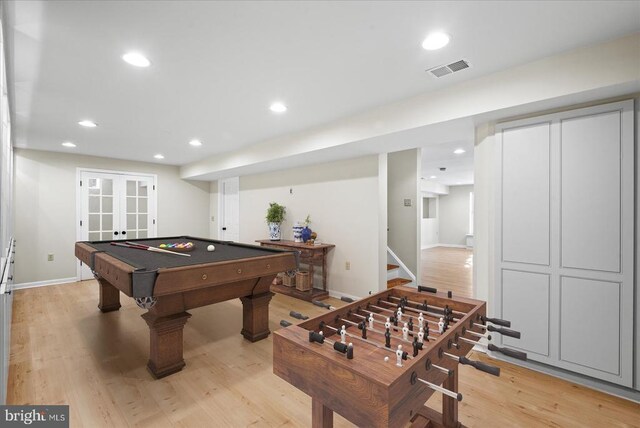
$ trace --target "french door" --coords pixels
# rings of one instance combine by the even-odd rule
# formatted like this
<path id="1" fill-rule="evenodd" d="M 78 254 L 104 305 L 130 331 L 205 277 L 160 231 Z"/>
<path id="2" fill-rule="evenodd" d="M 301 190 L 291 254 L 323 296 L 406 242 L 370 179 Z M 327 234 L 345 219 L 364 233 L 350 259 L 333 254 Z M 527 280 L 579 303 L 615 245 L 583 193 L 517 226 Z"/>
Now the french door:
<path id="1" fill-rule="evenodd" d="M 115 240 L 145 238 L 151 238 L 156 236 L 156 177 L 152 175 L 145 175 L 84 170 L 79 170 L 78 193 L 79 220 L 78 227 L 78 240 Z M 77 272 L 79 280 L 91 279 L 93 276 L 89 268 L 79 263 Z"/>

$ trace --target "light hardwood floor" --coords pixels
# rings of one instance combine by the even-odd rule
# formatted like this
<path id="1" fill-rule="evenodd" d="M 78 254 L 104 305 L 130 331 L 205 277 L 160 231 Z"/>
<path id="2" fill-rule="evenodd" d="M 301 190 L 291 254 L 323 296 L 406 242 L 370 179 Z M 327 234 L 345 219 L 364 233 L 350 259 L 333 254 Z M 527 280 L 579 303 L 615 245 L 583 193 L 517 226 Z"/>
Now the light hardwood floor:
<path id="1" fill-rule="evenodd" d="M 438 247 L 421 250 L 421 257 L 422 270 L 420 278 L 422 285 L 436 288 L 441 291 L 446 291 L 451 290 L 453 294 L 465 297 L 473 297 L 472 284 L 473 260 L 473 250 L 464 248 Z"/>
<path id="2" fill-rule="evenodd" d="M 242 310 L 240 302 L 236 300 L 193 310 L 184 331 L 186 367 L 183 371 L 160 380 L 153 380 L 145 368 L 148 349 L 148 330 L 133 300 L 123 296 L 121 311 L 101 315 L 97 308 L 98 295 L 96 281 L 15 291 L 9 393 L 9 404 L 69 404 L 72 427 L 119 427 L 134 426 L 171 427 L 247 427 L 310 426 L 311 402 L 309 397 L 272 374 L 272 338 L 251 344 L 240 336 Z M 503 369 L 501 378 L 491 377 L 466 366 L 461 367 L 460 388 L 464 397 L 460 409 L 460 420 L 469 427 L 623 427 L 640 426 L 640 405 L 505 363 L 492 361 Z M 287 315 L 291 309 L 311 316 L 323 313 L 325 309 L 279 294 L 272 301 L 270 313 L 270 329 L 278 329 L 281 318 L 296 321 Z M 350 423 L 336 415 L 336 427 L 351 427 Z M 431 401 L 437 404 L 441 398 L 435 394 Z M 480 354 L 471 357 L 488 360 Z M 341 301 L 331 300 L 334 305 L 341 305 Z"/>

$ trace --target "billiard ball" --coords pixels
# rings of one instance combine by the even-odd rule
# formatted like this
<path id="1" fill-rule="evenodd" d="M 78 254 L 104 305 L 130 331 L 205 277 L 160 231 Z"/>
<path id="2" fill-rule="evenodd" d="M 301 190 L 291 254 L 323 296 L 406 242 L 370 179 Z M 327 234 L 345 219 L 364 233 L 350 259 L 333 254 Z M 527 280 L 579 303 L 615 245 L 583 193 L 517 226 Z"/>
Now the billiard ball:
<path id="1" fill-rule="evenodd" d="M 208 245 L 207 250 L 208 251 L 210 252 L 215 251 L 215 246 L 213 245 Z"/>

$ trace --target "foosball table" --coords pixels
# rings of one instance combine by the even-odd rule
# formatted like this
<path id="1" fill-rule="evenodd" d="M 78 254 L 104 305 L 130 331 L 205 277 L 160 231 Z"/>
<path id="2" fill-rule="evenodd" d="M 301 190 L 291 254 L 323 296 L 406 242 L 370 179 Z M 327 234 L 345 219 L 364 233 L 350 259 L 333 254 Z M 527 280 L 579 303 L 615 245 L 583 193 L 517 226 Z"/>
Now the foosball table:
<path id="1" fill-rule="evenodd" d="M 521 333 L 507 328 L 511 326 L 509 321 L 486 317 L 486 302 L 451 295 L 428 287 L 413 288 L 398 286 L 351 303 L 338 309 L 324 305 L 331 310 L 325 314 L 296 325 L 292 325 L 274 332 L 274 373 L 312 397 L 312 427 L 332 427 L 334 411 L 359 427 L 398 427 L 425 420 L 427 426 L 460 427 L 458 419 L 458 401 L 463 400 L 458 388 L 458 364 L 468 365 L 498 377 L 500 369 L 479 361 L 470 360 L 466 356 L 475 345 L 519 359 L 526 359 L 526 354 L 512 349 L 498 347 L 480 340 L 490 339 L 490 332 L 519 338 Z M 434 392 L 443 393 L 442 412 L 437 412 L 424 404 Z"/>

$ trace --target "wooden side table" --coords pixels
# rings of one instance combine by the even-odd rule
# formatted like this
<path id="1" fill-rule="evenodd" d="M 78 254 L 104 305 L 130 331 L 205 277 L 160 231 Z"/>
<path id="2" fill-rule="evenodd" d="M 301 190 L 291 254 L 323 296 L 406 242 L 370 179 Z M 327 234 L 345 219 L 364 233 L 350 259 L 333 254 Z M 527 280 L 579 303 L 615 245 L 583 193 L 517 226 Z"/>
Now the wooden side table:
<path id="1" fill-rule="evenodd" d="M 336 246 L 332 244 L 309 245 L 305 243 L 298 243 L 293 241 L 283 240 L 278 241 L 264 240 L 255 240 L 262 246 L 270 247 L 289 250 L 294 250 L 299 252 L 299 262 L 308 265 L 309 269 L 309 275 L 313 278 L 315 266 L 322 268 L 322 288 L 313 287 L 310 291 L 300 291 L 295 288 L 282 285 L 271 285 L 271 291 L 287 295 L 308 301 L 322 299 L 328 297 L 327 282 L 328 277 L 327 264 L 327 253 Z"/>

